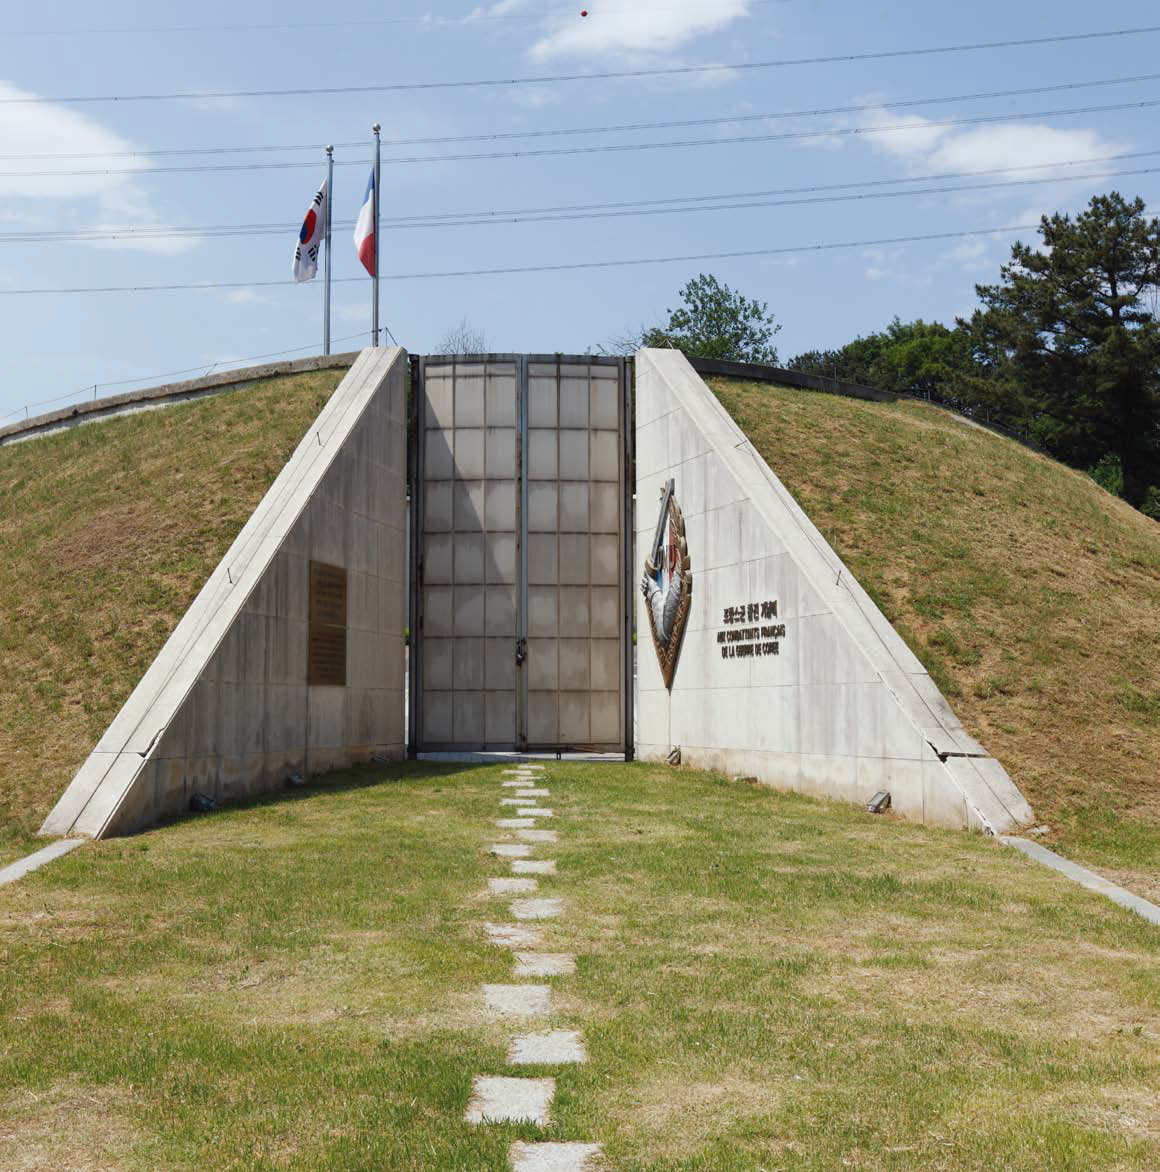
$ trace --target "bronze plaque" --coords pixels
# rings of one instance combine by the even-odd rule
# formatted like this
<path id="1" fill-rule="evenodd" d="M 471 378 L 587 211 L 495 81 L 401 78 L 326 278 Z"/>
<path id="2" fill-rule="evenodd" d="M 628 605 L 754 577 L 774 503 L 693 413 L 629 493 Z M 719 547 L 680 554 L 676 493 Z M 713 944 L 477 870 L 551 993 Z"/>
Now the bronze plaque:
<path id="1" fill-rule="evenodd" d="M 346 686 L 347 617 L 347 571 L 343 568 L 311 561 L 310 566 L 308 667 L 308 683 L 312 686 Z"/>

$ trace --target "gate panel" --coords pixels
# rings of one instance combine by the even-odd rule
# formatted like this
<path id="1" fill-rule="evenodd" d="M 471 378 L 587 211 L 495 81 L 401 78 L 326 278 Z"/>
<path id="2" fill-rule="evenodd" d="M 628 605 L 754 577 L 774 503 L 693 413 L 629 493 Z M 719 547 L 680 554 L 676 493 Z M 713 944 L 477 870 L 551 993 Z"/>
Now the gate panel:
<path id="1" fill-rule="evenodd" d="M 624 747 L 622 581 L 623 466 L 621 368 L 616 364 L 531 361 L 528 368 L 527 524 L 527 743 L 532 747 Z"/>
<path id="2" fill-rule="evenodd" d="M 421 586 L 418 670 L 421 703 L 417 715 L 417 737 L 420 747 L 438 749 L 513 748 L 517 741 L 517 678 L 515 658 L 518 618 L 518 574 L 517 363 L 429 360 L 421 365 L 418 478 L 424 489 L 420 516 Z"/>

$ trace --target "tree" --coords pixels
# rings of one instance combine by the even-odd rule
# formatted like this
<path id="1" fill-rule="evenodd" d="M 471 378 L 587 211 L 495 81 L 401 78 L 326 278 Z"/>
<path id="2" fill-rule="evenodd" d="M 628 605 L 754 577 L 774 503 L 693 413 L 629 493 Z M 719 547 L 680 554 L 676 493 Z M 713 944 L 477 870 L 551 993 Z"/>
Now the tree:
<path id="1" fill-rule="evenodd" d="M 780 329 L 766 303 L 752 300 L 722 284 L 712 275 L 701 274 L 686 284 L 680 292 L 683 307 L 668 310 L 668 324 L 641 331 L 640 345 L 661 348 L 676 348 L 696 356 L 744 362 L 776 364 L 779 356 L 770 341 Z"/>
<path id="2" fill-rule="evenodd" d="M 811 351 L 795 357 L 789 364 L 790 369 L 906 394 L 917 395 L 961 407 L 968 402 L 967 388 L 976 372 L 971 336 L 963 327 L 950 328 L 940 323 L 917 320 L 906 324 L 896 317 L 883 331 L 860 337 L 837 350 Z"/>
<path id="3" fill-rule="evenodd" d="M 488 352 L 488 342 L 484 332 L 470 325 L 465 316 L 459 323 L 449 329 L 439 344 L 436 353 L 447 355 L 460 354 L 482 354 Z"/>
<path id="4" fill-rule="evenodd" d="M 1008 395 L 1008 409 L 1012 409 L 1011 388 L 1017 386 L 1027 425 L 1049 451 L 1068 462 L 1084 468 L 1107 467 L 1107 456 L 1118 464 L 1124 498 L 1138 508 L 1146 505 L 1160 481 L 1160 326 L 1151 308 L 1160 285 L 1160 220 L 1146 218 L 1142 199 L 1129 202 L 1115 192 L 1094 198 L 1076 219 L 1058 214 L 1041 219 L 1042 252 L 1017 242 L 997 284 L 976 289 L 984 305 L 969 323 L 979 352 L 992 367 L 996 394 Z"/>

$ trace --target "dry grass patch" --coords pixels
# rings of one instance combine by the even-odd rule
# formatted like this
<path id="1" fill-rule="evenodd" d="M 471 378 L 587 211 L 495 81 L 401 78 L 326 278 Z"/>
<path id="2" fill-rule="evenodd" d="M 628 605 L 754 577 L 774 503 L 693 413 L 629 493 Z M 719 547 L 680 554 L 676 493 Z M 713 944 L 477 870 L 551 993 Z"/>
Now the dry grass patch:
<path id="1" fill-rule="evenodd" d="M 62 1083 L 39 1093 L 27 1092 L 15 1094 L 0 1104 L 0 1166 L 8 1172 L 99 1172 L 127 1166 L 134 1150 L 145 1138 L 132 1119 L 133 1092 L 109 1087 L 80 1088 Z"/>

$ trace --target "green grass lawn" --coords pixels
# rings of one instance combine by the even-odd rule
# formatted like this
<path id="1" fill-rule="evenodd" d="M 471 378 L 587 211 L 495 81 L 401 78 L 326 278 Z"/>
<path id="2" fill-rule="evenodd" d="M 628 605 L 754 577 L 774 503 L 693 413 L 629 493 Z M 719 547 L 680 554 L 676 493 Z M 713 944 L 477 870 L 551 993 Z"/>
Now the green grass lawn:
<path id="1" fill-rule="evenodd" d="M 559 861 L 559 876 L 540 879 L 541 894 L 563 896 L 567 914 L 547 927 L 545 949 L 577 953 L 578 973 L 555 981 L 553 1026 L 582 1029 L 591 1063 L 561 1070 L 549 1138 L 603 1141 L 611 1169 L 1156 1169 L 1160 1152 L 1160 933 L 1140 919 L 981 837 L 934 831 L 696 773 L 645 766 L 547 765 L 560 844 L 535 850 Z M 480 894 L 508 865 L 486 854 L 501 795 L 499 770 L 428 765 L 359 771 L 291 796 L 188 820 L 132 838 L 91 845 L 0 893 L 0 1164 L 4 1169 L 504 1169 L 511 1139 L 537 1135 L 531 1127 L 470 1128 L 461 1122 L 473 1074 L 505 1074 L 506 1038 L 525 1027 L 493 1023 L 480 1012 L 479 985 L 510 979 L 511 955 L 486 943 L 482 923 L 506 920 L 505 903 Z"/>

